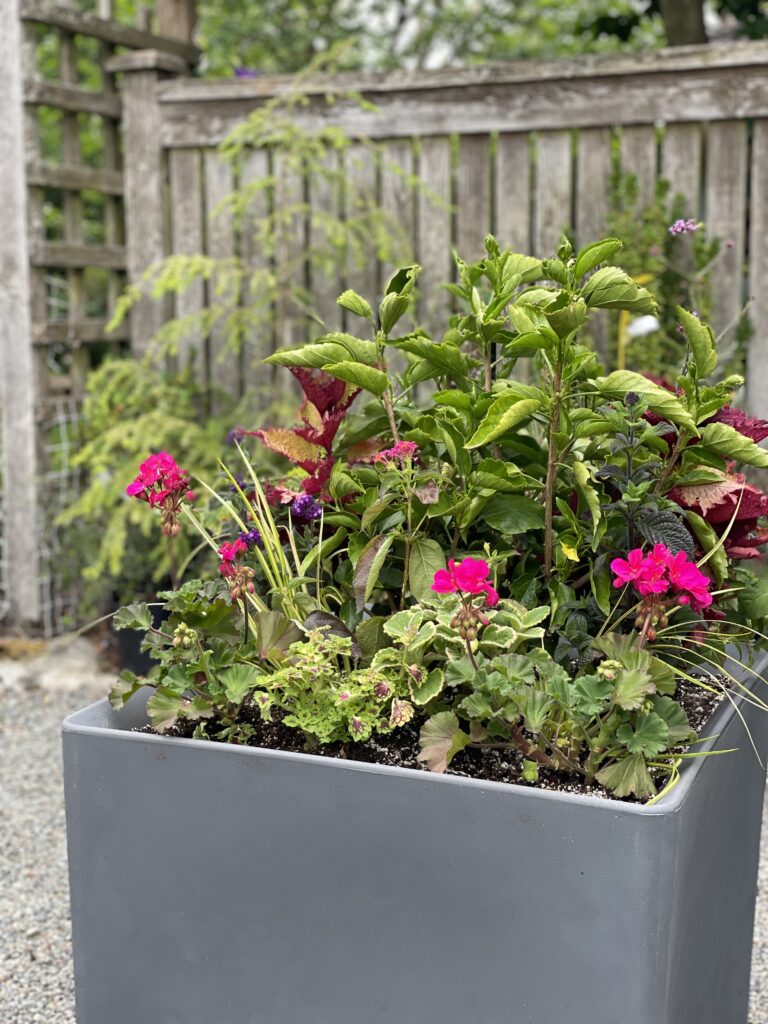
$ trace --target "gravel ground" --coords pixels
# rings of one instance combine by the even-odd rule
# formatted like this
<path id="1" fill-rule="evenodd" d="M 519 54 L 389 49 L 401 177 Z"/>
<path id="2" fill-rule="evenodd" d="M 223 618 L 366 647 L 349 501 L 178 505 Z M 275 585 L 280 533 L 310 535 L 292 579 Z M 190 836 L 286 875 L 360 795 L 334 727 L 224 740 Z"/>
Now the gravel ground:
<path id="1" fill-rule="evenodd" d="M 58 642 L 41 656 L 27 661 L 0 659 L 0 931 L 0 1024 L 75 1024 L 71 970 L 66 856 L 60 760 L 59 724 L 66 715 L 103 695 L 112 676 L 94 671 L 93 649 L 84 641 Z M 768 825 L 764 830 L 752 971 L 751 1024 L 768 1024 Z M 768 819 L 768 800 L 763 821 Z"/>

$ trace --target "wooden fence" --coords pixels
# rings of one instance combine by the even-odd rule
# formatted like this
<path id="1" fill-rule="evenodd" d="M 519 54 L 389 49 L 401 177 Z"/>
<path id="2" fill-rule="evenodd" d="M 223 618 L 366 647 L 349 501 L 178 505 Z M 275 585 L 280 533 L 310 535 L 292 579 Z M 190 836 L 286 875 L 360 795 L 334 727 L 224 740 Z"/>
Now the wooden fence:
<path id="1" fill-rule="evenodd" d="M 637 175 L 642 197 L 650 199 L 661 175 L 686 199 L 688 215 L 706 220 L 709 233 L 729 242 L 713 278 L 717 327 L 728 334 L 748 296 L 756 332 L 749 351 L 749 405 L 768 414 L 768 353 L 762 325 L 766 322 L 768 254 L 768 44 L 758 43 L 686 48 L 638 55 L 381 75 L 344 75 L 301 81 L 281 77 L 206 81 L 190 76 L 195 53 L 188 43 L 76 15 L 45 0 L 24 0 L 0 46 L 0 97 L 13 116 L 0 118 L 4 159 L 0 190 L 7 216 L 0 252 L 5 287 L 2 308 L 5 533 L 10 560 L 24 535 L 39 479 L 39 412 L 53 388 L 76 397 L 90 347 L 103 345 L 105 320 L 124 274 L 137 281 L 146 267 L 173 252 L 203 252 L 223 258 L 247 252 L 248 240 L 234 218 L 212 214 L 233 187 L 270 173 L 302 201 L 295 234 L 305 245 L 317 229 L 313 209 L 345 216 L 344 199 L 312 177 L 284 182 L 278 152 L 253 151 L 237 172 L 220 158 L 215 148 L 251 110 L 300 88 L 309 101 L 294 112 L 295 122 L 311 128 L 331 122 L 358 140 L 375 140 L 377 151 L 361 143 L 345 151 L 346 172 L 371 191 L 408 240 L 412 254 L 423 266 L 420 316 L 428 321 L 444 300 L 438 286 L 452 276 L 451 248 L 470 259 L 480 256 L 484 235 L 492 230 L 505 245 L 546 256 L 567 227 L 580 243 L 599 236 L 605 227 L 612 162 L 618 149 L 620 164 Z M 181 351 L 208 384 L 240 391 L 262 373 L 246 361 L 217 360 L 220 337 L 190 338 Z M 363 266 L 343 265 L 321 288 L 319 306 L 329 329 L 345 326 L 334 296 L 349 286 L 374 299 L 387 271 L 373 255 Z M 30 44 L 21 63 L 15 37 L 40 22 L 61 33 L 60 81 L 33 81 Z M 142 352 L 169 312 L 162 303 L 145 298 L 134 309 L 128 330 L 105 341 Z M 62 159 L 55 167 L 37 150 L 34 111 L 43 105 L 62 112 Z M 101 89 L 88 93 L 75 82 L 72 39 L 97 39 L 103 74 Z M 101 117 L 105 125 L 104 163 L 95 168 L 78 158 L 75 125 L 81 115 Z M 16 619 L 40 618 L 26 543 L 15 557 L 24 580 L 11 596 Z M 45 238 L 40 211 L 49 189 L 63 196 L 63 238 Z M 253 340 L 259 352 L 297 341 L 308 325 L 287 316 L 272 337 Z M 103 233 L 85 243 L 83 212 L 92 192 L 102 195 Z M 206 289 L 201 283 L 177 299 L 175 314 L 192 314 L 206 302 Z M 101 270 L 105 289 L 91 310 L 85 280 L 91 267 Z M 47 280 L 53 270 L 64 283 L 65 303 L 55 317 Z M 0 8 L 15 7 L 19 0 L 0 0 Z M 122 130 L 122 165 L 116 137 Z"/>

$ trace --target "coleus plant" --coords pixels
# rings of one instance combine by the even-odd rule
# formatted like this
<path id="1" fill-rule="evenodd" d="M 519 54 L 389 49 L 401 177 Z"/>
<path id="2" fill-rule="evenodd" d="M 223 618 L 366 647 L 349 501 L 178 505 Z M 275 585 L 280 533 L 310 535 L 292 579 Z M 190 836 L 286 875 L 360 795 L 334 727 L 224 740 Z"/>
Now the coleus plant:
<path id="1" fill-rule="evenodd" d="M 208 505 L 193 507 L 177 488 L 151 502 L 164 518 L 186 516 L 220 556 L 220 576 L 165 595 L 170 618 L 162 630 L 151 625 L 148 608 L 138 605 L 119 612 L 117 626 L 146 629 L 145 647 L 158 663 L 145 679 L 125 674 L 111 694 L 116 708 L 141 686 L 153 687 L 147 711 L 159 732 L 189 720 L 198 737 L 256 743 L 258 719 L 276 717 L 302 732 L 308 746 L 359 741 L 408 726 L 420 729 L 420 762 L 442 772 L 463 748 L 507 748 L 523 780 L 535 783 L 542 771 L 597 781 L 617 796 L 651 799 L 675 781 L 694 735 L 675 693 L 681 679 L 724 690 L 729 698 L 762 703 L 742 682 L 745 665 L 729 642 L 761 643 L 768 589 L 735 562 L 756 555 L 768 534 L 760 525 L 768 500 L 735 466 L 768 467 L 768 453 L 759 447 L 768 425 L 732 408 L 741 377 L 718 378 L 715 336 L 692 312 L 678 310 L 689 351 L 676 382 L 658 382 L 626 369 L 605 374 L 580 334 L 599 308 L 652 314 L 654 297 L 610 262 L 622 244 L 607 238 L 575 252 L 564 238 L 555 257 L 545 261 L 505 251 L 489 236 L 483 261 L 458 264 L 457 283 L 449 286 L 461 308 L 437 340 L 418 328 L 398 336 L 396 328 L 411 308 L 419 267 L 405 267 L 393 277 L 376 312 L 361 295 L 347 290 L 338 302 L 362 323 L 361 336 L 336 332 L 268 359 L 291 369 L 305 392 L 300 428 L 250 431 L 295 465 L 281 481 L 260 481 L 243 449 L 244 477 L 225 469 L 229 487 L 223 494 L 201 483 Z M 515 376 L 525 360 L 525 383 Z"/>

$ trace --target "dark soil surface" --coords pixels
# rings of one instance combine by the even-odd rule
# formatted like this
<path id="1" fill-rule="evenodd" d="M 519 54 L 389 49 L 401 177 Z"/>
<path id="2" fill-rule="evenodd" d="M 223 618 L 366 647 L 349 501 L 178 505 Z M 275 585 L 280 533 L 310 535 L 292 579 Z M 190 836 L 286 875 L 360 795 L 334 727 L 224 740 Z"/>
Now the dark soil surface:
<path id="1" fill-rule="evenodd" d="M 364 742 L 319 746 L 307 749 L 301 732 L 281 724 L 279 711 L 274 714 L 272 722 L 261 722 L 257 706 L 245 704 L 243 718 L 253 726 L 255 731 L 248 745 L 257 747 L 316 755 L 423 771 L 428 770 L 417 761 L 420 728 L 423 720 L 416 719 L 390 733 L 377 735 Z M 588 784 L 581 778 L 545 770 L 540 770 L 538 782 L 528 782 L 522 778 L 523 755 L 514 749 L 481 749 L 468 747 L 455 756 L 448 770 L 449 775 L 530 786 L 534 788 L 619 799 L 596 783 Z M 706 736 L 706 724 L 724 697 L 720 690 L 713 692 L 687 681 L 680 681 L 675 696 L 685 711 L 693 729 L 700 735 Z M 190 737 L 194 730 L 194 723 L 181 722 L 165 734 Z M 717 677 L 716 686 L 720 687 L 729 685 L 726 677 Z M 642 802 L 630 797 L 623 802 Z M 141 731 L 152 732 L 151 726 Z"/>

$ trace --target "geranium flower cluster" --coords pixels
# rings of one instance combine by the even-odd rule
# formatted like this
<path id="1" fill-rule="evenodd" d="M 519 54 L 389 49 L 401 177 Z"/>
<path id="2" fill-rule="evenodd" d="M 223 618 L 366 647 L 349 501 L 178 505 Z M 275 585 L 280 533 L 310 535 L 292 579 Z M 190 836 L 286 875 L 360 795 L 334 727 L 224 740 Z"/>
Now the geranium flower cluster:
<path id="1" fill-rule="evenodd" d="M 186 498 L 192 501 L 194 494 L 189 489 L 190 478 L 188 474 L 178 466 L 173 456 L 166 452 L 160 452 L 152 455 L 140 465 L 137 477 L 126 488 L 126 494 L 147 502 L 153 508 L 159 507 L 162 511 L 162 527 L 163 533 L 174 536 L 180 532 L 178 520 L 182 501 Z"/>
<path id="2" fill-rule="evenodd" d="M 418 452 L 418 445 L 414 442 L 404 441 L 400 441 L 391 448 L 378 452 L 374 457 L 374 462 L 381 462 L 401 464 L 401 465 L 407 461 L 412 461 Z"/>
<path id="3" fill-rule="evenodd" d="M 220 545 L 218 552 L 221 561 L 219 567 L 219 573 L 228 580 L 232 602 L 244 599 L 247 593 L 254 593 L 255 589 L 253 582 L 254 570 L 242 563 L 242 558 L 249 549 L 249 544 L 241 535 L 231 542 L 226 542 Z"/>
<path id="4" fill-rule="evenodd" d="M 448 561 L 448 570 L 438 570 L 434 575 L 432 590 L 436 592 L 445 594 L 458 592 L 469 595 L 485 594 L 485 606 L 493 607 L 498 603 L 499 597 L 498 593 L 489 582 L 490 568 L 485 560 L 468 557 L 457 563 L 452 559 Z"/>
<path id="5" fill-rule="evenodd" d="M 631 550 L 625 558 L 615 558 L 610 566 L 615 578 L 612 584 L 618 589 L 630 583 L 638 594 L 651 603 L 657 598 L 664 600 L 660 595 L 665 595 L 678 604 L 691 606 L 696 612 L 712 605 L 712 597 L 708 590 L 712 581 L 688 557 L 687 552 L 681 551 L 674 554 L 663 544 L 656 544 L 650 554 L 645 554 L 641 548 Z"/>

